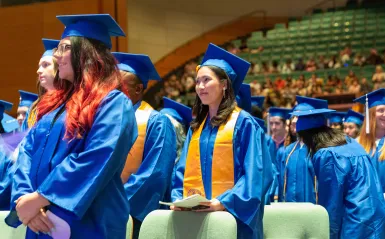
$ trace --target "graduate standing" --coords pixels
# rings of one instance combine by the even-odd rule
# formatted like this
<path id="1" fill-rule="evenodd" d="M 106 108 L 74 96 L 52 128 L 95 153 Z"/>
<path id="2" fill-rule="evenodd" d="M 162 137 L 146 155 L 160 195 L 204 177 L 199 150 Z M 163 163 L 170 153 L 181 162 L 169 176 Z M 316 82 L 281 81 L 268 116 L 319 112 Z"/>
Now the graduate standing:
<path id="1" fill-rule="evenodd" d="M 326 119 L 325 114 L 334 111 L 326 109 L 316 109 L 314 110 L 294 112 L 292 114 L 299 117 L 296 125 L 299 138 L 308 147 L 310 156 L 309 156 L 313 163 L 315 174 L 318 181 L 318 203 L 328 211 L 330 224 L 330 239 L 339 238 L 359 239 L 366 238 L 385 238 L 385 203 L 376 170 L 365 150 L 354 140 L 345 136 L 340 130 L 330 128 L 326 126 Z"/>
<path id="2" fill-rule="evenodd" d="M 285 147 L 283 156 L 280 163 L 280 173 L 281 177 L 279 181 L 279 201 L 288 202 L 307 202 L 316 203 L 316 183 L 314 171 L 312 163 L 308 156 L 308 148 L 302 141 L 298 140 Z M 312 98 L 300 96 L 296 96 L 297 105 L 293 108 L 292 112 L 297 112 L 313 110 L 323 108 L 329 108 L 326 100 Z M 295 128 L 296 126 L 297 117 L 293 116 L 291 120 L 293 123 Z"/>
<path id="3" fill-rule="evenodd" d="M 289 113 L 291 112 L 291 109 L 284 108 L 270 107 L 268 113 L 268 129 L 270 129 L 272 138 L 275 144 L 275 148 L 277 152 L 280 148 L 284 146 L 284 142 L 286 137 L 288 133 L 286 129 L 286 121 L 289 117 Z"/>
<path id="4" fill-rule="evenodd" d="M 116 67 L 114 56 L 110 53 L 111 43 L 110 36 L 124 36 L 124 33 L 109 14 L 95 14 L 91 15 L 69 15 L 56 17 L 66 26 L 59 45 L 53 52 L 59 66 L 57 78 L 59 87 L 44 95 L 37 106 L 37 122 L 27 135 L 25 145 L 20 150 L 13 179 L 11 210 L 6 219 L 8 226 L 17 227 L 22 223 L 28 226 L 26 238 L 51 238 L 48 234 L 64 233 L 60 238 L 94 238 L 124 238 L 126 234 L 126 225 L 129 215 L 129 206 L 120 177 L 127 155 L 137 136 L 137 130 L 133 107 L 126 95 L 116 89 L 120 84 L 120 75 Z M 61 223 L 64 231 L 58 231 L 59 227 L 52 228 L 52 217 Z"/>
<path id="5" fill-rule="evenodd" d="M 262 223 L 264 203 L 264 198 L 272 178 L 271 163 L 269 159 L 263 131 L 251 115 L 236 106 L 235 97 L 249 68 L 250 64 L 242 59 L 214 45 L 210 43 L 201 64 L 197 69 L 196 88 L 197 95 L 193 111 L 196 117 L 192 122 L 181 157 L 176 167 L 176 173 L 173 179 L 172 196 L 173 201 L 187 197 L 198 193 L 212 201 L 204 204 L 208 209 L 197 210 L 204 212 L 226 210 L 236 218 L 238 226 L 238 238 L 263 238 L 263 227 Z M 172 207 L 173 211 L 181 209 Z"/>
<path id="6" fill-rule="evenodd" d="M 365 113 L 365 117 L 358 141 L 364 148 L 371 158 L 373 162 L 376 166 L 378 175 L 379 176 L 383 191 L 385 193 L 385 149 L 384 145 L 385 129 L 385 89 L 382 88 L 356 99 L 355 102 L 357 102 L 365 105 L 366 112 Z"/>
<path id="7" fill-rule="evenodd" d="M 150 212 L 160 208 L 159 203 L 163 198 L 169 185 L 176 156 L 176 137 L 174 132 L 174 128 L 168 117 L 156 111 L 146 102 L 142 100 L 144 91 L 149 80 L 161 80 L 153 64 L 147 55 L 142 55 L 123 53 L 113 53 L 118 62 L 118 67 L 122 76 L 122 87 L 126 87 L 128 91 L 128 95 L 133 103 L 138 127 L 138 137 L 127 158 L 121 177 L 131 209 L 130 213 L 134 222 L 134 226 L 133 239 L 138 237 L 141 224 L 144 219 Z"/>
<path id="8" fill-rule="evenodd" d="M 361 128 L 364 120 L 364 115 L 352 110 L 349 110 L 346 115 L 345 118 L 343 125 L 344 125 L 344 133 L 348 136 L 354 139 L 357 139 L 355 138 L 359 137 Z"/>

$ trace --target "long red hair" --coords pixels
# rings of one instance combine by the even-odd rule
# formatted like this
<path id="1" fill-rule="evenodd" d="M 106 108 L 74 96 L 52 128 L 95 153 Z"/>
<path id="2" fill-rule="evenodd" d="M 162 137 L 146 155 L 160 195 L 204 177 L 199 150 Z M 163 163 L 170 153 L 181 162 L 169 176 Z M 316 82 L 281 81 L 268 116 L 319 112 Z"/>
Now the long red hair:
<path id="1" fill-rule="evenodd" d="M 38 105 L 38 111 L 37 120 L 39 121 L 44 115 L 53 111 L 65 103 L 67 113 L 65 124 L 66 129 L 65 138 L 68 139 L 81 138 L 85 133 L 89 131 L 93 124 L 95 114 L 103 98 L 112 90 L 121 87 L 121 77 L 116 65 L 116 60 L 105 45 L 98 41 L 81 37 L 71 37 L 71 60 L 74 73 L 74 81 L 70 82 L 64 79 L 55 80 L 55 90 L 45 93 Z M 59 74 L 55 75 L 58 79 Z"/>

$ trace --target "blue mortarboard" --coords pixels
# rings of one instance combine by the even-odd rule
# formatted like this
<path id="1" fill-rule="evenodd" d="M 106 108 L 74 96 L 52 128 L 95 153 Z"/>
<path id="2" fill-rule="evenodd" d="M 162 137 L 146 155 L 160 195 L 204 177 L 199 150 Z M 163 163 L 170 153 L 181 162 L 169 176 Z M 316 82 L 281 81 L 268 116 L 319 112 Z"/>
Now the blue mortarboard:
<path id="1" fill-rule="evenodd" d="M 290 114 L 297 117 L 298 115 L 298 119 L 296 123 L 296 131 L 300 131 L 314 128 L 318 128 L 327 124 L 327 115 L 336 110 L 324 109 L 316 109 L 312 110 L 300 111 L 295 111 Z"/>
<path id="2" fill-rule="evenodd" d="M 332 112 L 334 113 L 330 113 L 328 119 L 330 124 L 335 123 L 343 123 L 343 120 L 346 114 L 345 112 Z"/>
<path id="3" fill-rule="evenodd" d="M 261 110 L 263 107 L 263 106 L 265 98 L 264 96 L 252 96 L 251 99 L 251 104 L 254 105 L 258 106 Z"/>
<path id="4" fill-rule="evenodd" d="M 327 100 L 318 99 L 314 98 L 300 96 L 296 96 L 296 100 L 298 104 L 293 108 L 293 111 L 303 111 L 317 109 L 322 109 L 322 108 L 326 109 L 328 108 L 328 104 Z"/>
<path id="5" fill-rule="evenodd" d="M 266 129 L 265 121 L 257 117 L 254 117 L 254 118 L 258 124 L 264 131 L 265 132 L 267 132 L 267 127 Z"/>
<path id="6" fill-rule="evenodd" d="M 368 107 L 371 108 L 380 105 L 385 105 L 385 89 L 383 88 L 377 90 L 367 94 L 354 100 L 354 102 L 357 102 L 362 104 L 366 104 L 366 99 L 368 99 Z"/>
<path id="7" fill-rule="evenodd" d="M 285 108 L 270 107 L 269 110 L 269 117 L 279 117 L 284 119 L 288 119 L 290 115 L 289 114 L 291 111 L 291 109 Z"/>
<path id="8" fill-rule="evenodd" d="M 366 133 L 368 134 L 370 133 L 370 129 L 369 124 L 370 120 L 369 109 L 376 106 L 381 105 L 385 105 L 385 89 L 383 88 L 377 90 L 367 94 L 354 100 L 354 102 L 360 103 L 365 105 L 366 129 Z"/>
<path id="9" fill-rule="evenodd" d="M 58 40 L 48 39 L 44 38 L 42 39 L 45 50 L 45 51 L 42 56 L 42 57 L 47 56 L 53 56 L 53 49 L 57 47 L 60 41 Z"/>
<path id="10" fill-rule="evenodd" d="M 118 67 L 120 70 L 129 72 L 134 74 L 138 76 L 141 81 L 142 81 L 144 88 L 147 88 L 147 84 L 149 80 L 155 80 L 160 81 L 162 80 L 157 71 L 149 56 L 140 54 L 132 54 L 126 53 L 114 52 L 112 53 L 118 61 Z"/>
<path id="11" fill-rule="evenodd" d="M 5 113 L 4 112 L 4 111 L 8 111 L 12 108 L 13 104 L 9 102 L 1 100 L 0 101 L 0 112 L 1 122 L 4 129 L 6 133 L 8 133 L 13 131 L 19 128 L 19 125 L 16 119 L 12 117 Z"/>
<path id="12" fill-rule="evenodd" d="M 234 93 L 234 95 L 237 95 L 239 89 L 247 73 L 250 66 L 250 63 L 239 57 L 230 53 L 223 49 L 211 43 L 210 43 L 207 49 L 203 58 L 201 66 L 215 66 L 220 68 L 225 71 L 230 80 L 231 80 Z"/>
<path id="13" fill-rule="evenodd" d="M 236 99 L 238 106 L 239 107 L 248 112 L 251 112 L 251 92 L 250 85 L 246 84 L 242 84 L 239 91 L 237 97 L 236 95 Z"/>
<path id="14" fill-rule="evenodd" d="M 349 110 L 346 115 L 345 118 L 344 122 L 350 123 L 354 123 L 360 126 L 363 124 L 364 119 L 364 115 L 355 111 L 351 110 Z"/>
<path id="15" fill-rule="evenodd" d="M 167 97 L 163 97 L 164 104 L 164 108 L 160 111 L 161 113 L 170 115 L 171 116 L 186 127 L 188 127 L 190 123 L 192 120 L 192 110 L 191 108 L 184 105 L 168 98 Z"/>
<path id="16" fill-rule="evenodd" d="M 30 107 L 33 103 L 34 102 L 38 99 L 38 95 L 33 93 L 21 90 L 19 90 L 20 98 L 19 108 L 20 107 L 24 107 L 22 106 Z"/>
<path id="17" fill-rule="evenodd" d="M 56 17 L 66 26 L 62 35 L 61 39 L 72 36 L 83 37 L 92 39 L 97 40 L 104 43 L 110 49 L 112 46 L 110 37 L 115 36 L 125 36 L 125 34 L 121 28 L 115 20 L 108 14 L 84 14 L 80 15 L 61 15 Z"/>

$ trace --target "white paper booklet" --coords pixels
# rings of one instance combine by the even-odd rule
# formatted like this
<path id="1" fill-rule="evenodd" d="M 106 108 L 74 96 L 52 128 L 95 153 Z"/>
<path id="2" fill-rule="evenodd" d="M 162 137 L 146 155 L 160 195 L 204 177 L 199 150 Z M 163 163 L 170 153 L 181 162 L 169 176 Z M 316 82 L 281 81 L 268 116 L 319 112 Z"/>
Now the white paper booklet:
<path id="1" fill-rule="evenodd" d="M 160 201 L 159 203 L 163 205 L 173 206 L 177 207 L 188 208 L 192 208 L 200 205 L 201 202 L 209 202 L 211 201 L 202 196 L 198 194 L 194 194 L 194 195 L 188 197 L 181 200 L 178 200 L 172 203 L 169 203 Z"/>

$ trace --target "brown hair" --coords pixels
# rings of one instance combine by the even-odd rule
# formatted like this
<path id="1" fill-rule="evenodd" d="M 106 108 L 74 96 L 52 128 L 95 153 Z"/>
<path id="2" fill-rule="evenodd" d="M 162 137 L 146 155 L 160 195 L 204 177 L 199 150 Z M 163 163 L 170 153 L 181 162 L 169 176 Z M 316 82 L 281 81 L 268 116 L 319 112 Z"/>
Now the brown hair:
<path id="1" fill-rule="evenodd" d="M 376 107 L 373 107 L 369 109 L 369 114 L 371 121 L 370 119 L 369 125 L 370 133 L 366 135 L 366 129 L 365 124 L 366 126 L 367 117 L 365 117 L 365 118 L 362 125 L 360 133 L 359 142 L 364 148 L 367 153 L 371 153 L 370 157 L 374 155 L 376 151 L 376 122 L 375 117 L 376 119 Z M 379 159 L 381 160 L 385 160 L 385 152 L 384 147 L 385 149 L 385 143 L 384 145 L 380 150 L 381 153 Z"/>
<path id="2" fill-rule="evenodd" d="M 227 121 L 234 109 L 236 105 L 234 92 L 232 87 L 231 82 L 225 71 L 218 67 L 214 66 L 205 66 L 214 72 L 217 77 L 219 78 L 220 82 L 227 82 L 227 88 L 224 96 L 218 108 L 217 115 L 210 120 L 211 125 L 214 127 L 219 126 Z M 197 94 L 193 108 L 193 115 L 196 115 L 196 118 L 192 121 L 190 125 L 193 131 L 199 128 L 199 127 L 206 117 L 208 113 L 209 109 L 208 105 L 203 105 L 198 95 Z"/>

